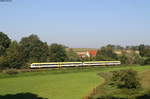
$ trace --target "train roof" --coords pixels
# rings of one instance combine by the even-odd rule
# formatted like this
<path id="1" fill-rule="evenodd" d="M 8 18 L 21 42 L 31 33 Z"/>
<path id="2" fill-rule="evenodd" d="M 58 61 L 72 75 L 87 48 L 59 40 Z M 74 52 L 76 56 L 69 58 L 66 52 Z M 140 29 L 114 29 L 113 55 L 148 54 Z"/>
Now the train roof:
<path id="1" fill-rule="evenodd" d="M 41 63 L 31 63 L 34 64 L 54 64 L 67 63 L 83 63 L 81 62 L 43 62 Z M 96 62 L 121 62 L 119 61 L 84 61 L 85 63 Z"/>

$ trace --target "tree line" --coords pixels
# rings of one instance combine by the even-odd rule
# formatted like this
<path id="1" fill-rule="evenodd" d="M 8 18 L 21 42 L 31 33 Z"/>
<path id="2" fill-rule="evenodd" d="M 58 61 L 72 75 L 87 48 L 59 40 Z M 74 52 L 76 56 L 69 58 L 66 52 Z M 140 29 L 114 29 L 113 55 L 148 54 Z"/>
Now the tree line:
<path id="1" fill-rule="evenodd" d="M 141 44 L 138 46 L 128 46 L 124 48 L 123 47 L 119 47 L 119 49 L 115 49 L 118 48 L 114 46 L 116 45 L 108 45 L 103 47 L 99 50 L 98 51 L 96 56 L 96 60 L 117 60 L 121 61 L 122 64 L 136 64 L 145 65 L 150 64 L 150 46 L 148 45 Z M 118 50 L 122 53 L 120 54 L 116 54 L 115 51 L 117 51 Z"/>
<path id="2" fill-rule="evenodd" d="M 59 62 L 66 61 L 68 59 L 66 51 L 64 46 L 60 44 L 52 43 L 54 44 L 49 45 L 45 42 L 41 41 L 38 36 L 33 34 L 27 37 L 23 37 L 19 42 L 15 41 L 12 41 L 7 35 L 2 32 L 0 32 L 0 67 L 1 69 L 6 68 L 26 68 L 33 62 L 50 62 L 48 61 L 55 62 Z"/>
<path id="3" fill-rule="evenodd" d="M 102 47 L 97 51 L 97 55 L 94 57 L 90 56 L 92 57 L 81 58 L 77 56 L 76 51 L 75 53 L 72 49 L 67 51 L 66 49 L 67 47 L 63 45 L 55 43 L 48 45 L 47 42 L 43 42 L 37 35 L 31 34 L 31 35 L 27 37 L 23 37 L 19 42 L 11 40 L 5 33 L 1 32 L 0 33 L 0 69 L 11 68 L 28 68 L 31 63 L 36 62 L 55 62 L 74 61 L 84 61 L 103 60 L 119 60 L 124 64 L 150 64 L 150 46 L 141 44 L 142 45 L 136 46 L 128 46 L 125 48 L 121 46 L 117 45 L 109 45 Z M 117 55 L 114 51 L 117 50 L 121 50 L 122 52 L 122 54 L 121 55 Z M 130 53 L 125 52 L 124 50 L 128 50 L 127 49 L 131 51 Z M 134 52 L 137 50 L 139 51 L 139 54 Z"/>

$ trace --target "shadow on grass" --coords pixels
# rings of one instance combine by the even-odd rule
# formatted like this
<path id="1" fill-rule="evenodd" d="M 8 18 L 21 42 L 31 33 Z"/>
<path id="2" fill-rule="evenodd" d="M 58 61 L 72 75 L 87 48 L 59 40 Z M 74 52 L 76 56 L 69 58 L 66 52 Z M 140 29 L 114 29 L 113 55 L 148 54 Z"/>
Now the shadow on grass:
<path id="1" fill-rule="evenodd" d="M 140 96 L 135 99 L 150 99 L 150 94 L 147 94 Z"/>
<path id="2" fill-rule="evenodd" d="M 95 98 L 98 99 L 128 99 L 126 98 L 122 98 L 110 97 L 101 97 L 99 98 Z"/>
<path id="3" fill-rule="evenodd" d="M 39 97 L 38 95 L 31 93 L 20 93 L 16 94 L 9 94 L 1 96 L 0 94 L 0 99 L 49 99 L 47 98 Z"/>
<path id="4" fill-rule="evenodd" d="M 150 94 L 145 94 L 141 96 L 139 96 L 133 99 L 149 99 L 150 99 Z M 108 97 L 110 96 L 106 97 L 108 96 L 104 97 L 96 98 L 97 99 L 131 99 L 133 98 L 123 98 L 111 97 L 112 96 Z"/>

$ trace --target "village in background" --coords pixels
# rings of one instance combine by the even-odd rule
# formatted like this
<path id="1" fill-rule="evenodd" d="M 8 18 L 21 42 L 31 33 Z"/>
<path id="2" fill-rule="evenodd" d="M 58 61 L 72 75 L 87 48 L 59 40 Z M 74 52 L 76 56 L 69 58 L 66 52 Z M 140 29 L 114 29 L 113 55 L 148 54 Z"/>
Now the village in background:
<path id="1" fill-rule="evenodd" d="M 66 48 L 67 51 L 72 51 L 77 52 L 75 53 L 79 56 L 77 57 L 84 58 L 89 57 L 87 58 L 92 57 L 96 57 L 97 51 L 101 49 L 95 48 Z M 113 52 L 116 53 L 118 55 L 122 55 L 124 53 L 129 53 L 127 54 L 134 53 L 139 54 L 139 51 L 136 49 L 132 50 L 134 49 L 117 49 Z"/>

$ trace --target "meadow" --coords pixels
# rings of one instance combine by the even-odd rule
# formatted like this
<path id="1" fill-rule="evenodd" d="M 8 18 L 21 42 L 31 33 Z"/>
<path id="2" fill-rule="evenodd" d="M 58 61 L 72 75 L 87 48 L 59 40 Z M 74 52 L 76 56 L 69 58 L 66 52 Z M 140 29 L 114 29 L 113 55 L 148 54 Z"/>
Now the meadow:
<path id="1" fill-rule="evenodd" d="M 0 73 L 0 96 L 4 96 L 9 94 L 13 95 L 23 93 L 30 93 L 35 94 L 41 97 L 49 99 L 81 99 L 85 96 L 89 94 L 92 90 L 92 89 L 101 84 L 104 82 L 104 79 L 101 77 L 97 75 L 97 73 L 102 72 L 106 72 L 114 70 L 125 69 L 131 68 L 136 70 L 140 72 L 141 74 L 144 71 L 150 70 L 150 66 L 122 66 L 118 67 L 96 67 L 90 68 L 92 67 L 82 68 L 73 68 L 65 69 L 51 70 L 35 72 L 22 72 L 18 74 L 13 75 L 3 74 L 5 73 Z M 146 84 L 145 88 L 146 87 L 148 87 L 149 83 L 150 82 L 142 82 Z M 140 76 L 144 77 L 148 77 L 145 73 L 142 75 Z"/>

